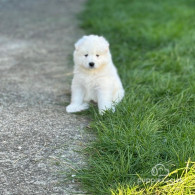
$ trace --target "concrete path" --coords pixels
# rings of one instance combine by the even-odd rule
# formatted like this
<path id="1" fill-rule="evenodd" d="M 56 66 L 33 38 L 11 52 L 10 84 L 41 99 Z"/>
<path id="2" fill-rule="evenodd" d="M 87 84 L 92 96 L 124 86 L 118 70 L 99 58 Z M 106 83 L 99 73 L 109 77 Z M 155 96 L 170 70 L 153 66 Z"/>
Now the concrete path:
<path id="1" fill-rule="evenodd" d="M 64 178 L 71 169 L 82 165 L 83 161 L 81 155 L 74 151 L 81 149 L 87 138 L 83 128 L 87 123 L 87 119 L 78 115 L 70 115 L 65 112 L 65 105 L 69 102 L 72 65 L 70 61 L 73 49 L 73 44 L 83 33 L 79 30 L 76 14 L 80 12 L 84 5 L 84 0 L 0 0 L 0 195 L 29 195 L 74 194 L 74 192 L 81 194 L 79 185 L 72 180 L 64 183 Z"/>

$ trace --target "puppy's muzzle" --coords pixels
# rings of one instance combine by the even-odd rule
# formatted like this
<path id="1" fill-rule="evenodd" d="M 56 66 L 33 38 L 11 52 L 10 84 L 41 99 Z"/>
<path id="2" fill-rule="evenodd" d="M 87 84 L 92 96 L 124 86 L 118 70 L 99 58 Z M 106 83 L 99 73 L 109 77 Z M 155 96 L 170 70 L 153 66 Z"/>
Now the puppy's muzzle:
<path id="1" fill-rule="evenodd" d="M 90 62 L 89 65 L 90 68 L 93 68 L 95 64 L 94 62 Z"/>

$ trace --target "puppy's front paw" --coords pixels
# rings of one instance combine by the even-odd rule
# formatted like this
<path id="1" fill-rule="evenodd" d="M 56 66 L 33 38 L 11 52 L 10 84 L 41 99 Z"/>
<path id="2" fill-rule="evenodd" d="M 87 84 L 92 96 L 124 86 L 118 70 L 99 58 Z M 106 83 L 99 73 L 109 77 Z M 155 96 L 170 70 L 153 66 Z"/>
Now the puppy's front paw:
<path id="1" fill-rule="evenodd" d="M 71 105 L 71 104 L 66 107 L 66 112 L 71 113 L 75 112 L 77 109 L 76 110 L 76 105 Z"/>
<path id="2" fill-rule="evenodd" d="M 80 105 L 72 104 L 71 104 L 66 107 L 66 111 L 69 113 L 73 113 L 83 111 L 81 110 L 85 110 L 89 108 L 89 105 L 86 103 L 84 103 Z"/>
<path id="3" fill-rule="evenodd" d="M 99 114 L 102 115 L 104 114 L 106 110 L 111 110 L 114 114 L 115 110 L 115 107 L 113 106 L 110 108 L 99 109 Z"/>

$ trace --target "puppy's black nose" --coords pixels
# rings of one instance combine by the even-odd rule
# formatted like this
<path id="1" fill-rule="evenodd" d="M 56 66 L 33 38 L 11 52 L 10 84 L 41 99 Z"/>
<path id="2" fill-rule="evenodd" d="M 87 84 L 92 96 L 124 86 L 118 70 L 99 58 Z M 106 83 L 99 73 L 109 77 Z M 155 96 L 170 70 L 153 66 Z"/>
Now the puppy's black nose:
<path id="1" fill-rule="evenodd" d="M 94 62 L 90 62 L 89 65 L 90 67 L 94 67 L 95 63 Z"/>

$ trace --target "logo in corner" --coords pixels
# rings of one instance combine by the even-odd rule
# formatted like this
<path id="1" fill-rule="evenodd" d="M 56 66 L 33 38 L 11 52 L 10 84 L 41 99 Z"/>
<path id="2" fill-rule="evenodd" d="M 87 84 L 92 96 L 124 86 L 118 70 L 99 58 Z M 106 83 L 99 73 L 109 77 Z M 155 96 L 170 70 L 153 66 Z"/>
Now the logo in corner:
<path id="1" fill-rule="evenodd" d="M 151 170 L 151 172 L 152 176 L 163 177 L 167 176 L 169 173 L 169 169 L 166 169 L 164 165 L 162 164 L 156 164 Z"/>

